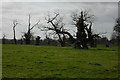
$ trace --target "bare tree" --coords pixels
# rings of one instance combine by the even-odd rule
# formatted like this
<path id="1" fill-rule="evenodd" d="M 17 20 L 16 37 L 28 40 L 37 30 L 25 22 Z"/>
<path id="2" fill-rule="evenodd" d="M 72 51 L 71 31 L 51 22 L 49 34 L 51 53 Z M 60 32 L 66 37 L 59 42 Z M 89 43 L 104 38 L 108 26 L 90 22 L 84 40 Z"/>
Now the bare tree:
<path id="1" fill-rule="evenodd" d="M 106 33 L 93 33 L 92 28 L 92 22 L 90 20 L 89 26 L 86 25 L 85 29 L 86 29 L 88 36 L 88 43 L 89 43 L 91 47 L 97 47 L 97 38 L 101 37 L 98 35 L 104 34 Z"/>
<path id="2" fill-rule="evenodd" d="M 31 28 L 31 15 L 29 13 L 28 20 L 28 31 L 25 33 L 24 34 L 26 44 L 30 44 L 32 42 L 30 42 L 32 35 L 31 30 L 36 26 L 39 24 L 40 20 L 37 21 L 39 22 L 36 22 Z"/>
<path id="3" fill-rule="evenodd" d="M 75 44 L 75 48 L 84 49 L 88 49 L 88 44 L 87 46 L 89 40 L 91 43 L 92 44 L 93 44 L 92 40 L 93 42 L 93 36 L 91 27 L 92 25 L 91 17 L 92 17 L 94 16 L 90 16 L 87 11 L 82 11 L 78 13 L 76 12 L 75 11 L 72 15 L 73 22 L 76 27 L 77 27 L 76 40 Z"/>
<path id="4" fill-rule="evenodd" d="M 16 34 L 15 29 L 18 23 L 17 20 L 13 20 L 13 27 L 14 39 L 14 43 L 17 44 L 16 38 Z"/>
<path id="5" fill-rule="evenodd" d="M 50 14 L 49 16 L 48 14 L 48 19 L 46 19 L 48 24 L 49 23 L 53 26 L 51 27 L 43 27 L 45 28 L 49 30 L 50 30 L 54 31 L 56 35 L 57 35 L 59 39 L 59 44 L 60 42 L 61 46 L 65 46 L 65 40 L 66 36 L 64 35 L 68 35 L 71 43 L 74 43 L 74 39 L 75 40 L 71 34 L 67 31 L 68 30 L 64 28 L 64 24 L 65 25 L 62 21 L 63 21 L 63 17 L 61 17 L 59 13 L 55 13 L 55 16 L 51 18 Z"/>
<path id="6" fill-rule="evenodd" d="M 63 17 L 57 18 L 59 15 L 59 13 L 55 13 L 55 15 L 52 19 L 50 16 L 51 15 L 48 15 L 48 19 L 46 19 L 48 24 L 49 23 L 53 26 L 51 27 L 44 27 L 48 29 L 49 30 L 53 30 L 55 33 L 55 35 L 56 33 L 59 39 L 59 43 L 60 41 L 61 46 L 65 46 L 65 43 L 62 37 L 61 38 L 61 33 L 59 33 L 65 29 L 63 28 L 64 24 L 63 21 L 62 23 Z M 63 35 L 63 34 L 62 33 L 62 35 Z"/>

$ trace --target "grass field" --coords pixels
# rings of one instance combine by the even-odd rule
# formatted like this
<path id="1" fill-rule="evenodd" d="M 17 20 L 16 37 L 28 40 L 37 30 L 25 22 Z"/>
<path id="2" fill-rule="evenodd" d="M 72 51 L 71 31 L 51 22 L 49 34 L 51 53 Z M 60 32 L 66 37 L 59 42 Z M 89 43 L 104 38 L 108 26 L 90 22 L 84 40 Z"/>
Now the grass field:
<path id="1" fill-rule="evenodd" d="M 3 78 L 117 78 L 118 76 L 118 51 L 117 46 L 110 46 L 110 48 L 106 48 L 103 46 L 99 46 L 96 48 L 92 48 L 88 50 L 76 49 L 75 49 L 71 47 L 63 47 L 49 46 L 45 46 L 27 45 L 16 45 L 5 44 L 2 48 L 3 51 L 2 58 L 3 63 L 2 64 Z"/>

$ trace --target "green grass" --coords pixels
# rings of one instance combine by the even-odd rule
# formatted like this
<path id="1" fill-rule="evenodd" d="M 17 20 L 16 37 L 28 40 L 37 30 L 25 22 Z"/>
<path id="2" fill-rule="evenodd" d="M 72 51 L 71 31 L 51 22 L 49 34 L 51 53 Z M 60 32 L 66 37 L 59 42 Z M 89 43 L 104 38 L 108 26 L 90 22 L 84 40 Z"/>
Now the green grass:
<path id="1" fill-rule="evenodd" d="M 117 78 L 118 76 L 118 72 L 117 74 L 118 68 L 118 53 L 117 46 L 110 46 L 110 48 L 106 48 L 103 46 L 102 45 L 97 47 L 98 48 L 92 48 L 88 50 L 76 49 L 75 49 L 71 47 L 64 47 L 48 46 L 44 46 L 26 45 L 15 45 L 5 44 L 7 45 L 3 45 L 2 50 L 3 50 L 2 59 L 3 63 L 2 64 L 3 78 Z"/>
<path id="2" fill-rule="evenodd" d="M 0 44 L 0 79 L 2 79 L 2 44 Z"/>

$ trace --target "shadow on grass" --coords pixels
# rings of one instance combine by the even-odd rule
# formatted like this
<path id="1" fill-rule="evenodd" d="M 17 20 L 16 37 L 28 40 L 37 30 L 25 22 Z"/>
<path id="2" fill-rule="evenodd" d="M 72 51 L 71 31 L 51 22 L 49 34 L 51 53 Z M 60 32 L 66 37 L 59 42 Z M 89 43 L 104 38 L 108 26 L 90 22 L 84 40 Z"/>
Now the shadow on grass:
<path id="1" fill-rule="evenodd" d="M 99 51 L 118 51 L 118 49 L 113 49 L 107 48 L 103 49 L 99 48 L 90 48 L 88 49 L 75 49 L 78 50 L 86 50 Z"/>
<path id="2" fill-rule="evenodd" d="M 106 49 L 88 49 L 91 50 L 95 50 L 99 51 L 97 50 L 104 51 L 119 51 L 117 50 Z"/>

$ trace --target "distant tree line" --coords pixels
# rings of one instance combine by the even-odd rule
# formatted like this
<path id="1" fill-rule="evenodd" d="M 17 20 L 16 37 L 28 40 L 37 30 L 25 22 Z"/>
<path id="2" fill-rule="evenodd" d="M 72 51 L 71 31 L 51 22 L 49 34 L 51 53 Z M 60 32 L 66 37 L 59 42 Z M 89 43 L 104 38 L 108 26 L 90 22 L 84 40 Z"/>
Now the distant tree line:
<path id="1" fill-rule="evenodd" d="M 47 45 L 58 46 L 62 46 L 60 45 L 58 40 L 55 40 L 51 38 L 48 38 L 42 39 L 40 38 L 38 43 L 36 39 L 31 40 L 30 46 L 31 45 Z M 108 44 L 119 44 L 117 42 L 113 41 L 107 39 L 107 37 L 100 37 L 96 39 L 96 45 L 103 44 L 103 45 Z M 2 44 L 15 44 L 14 41 L 14 39 L 10 39 L 4 38 L 5 39 L 0 39 L 1 42 L 2 40 Z M 25 40 L 21 39 L 16 39 L 17 44 L 24 44 L 25 45 L 26 44 Z M 66 39 L 66 44 L 65 42 L 66 46 L 73 46 L 74 48 L 74 44 L 70 44 L 72 43 L 68 40 L 70 39 Z M 37 37 L 36 36 L 36 38 L 37 38 Z"/>

